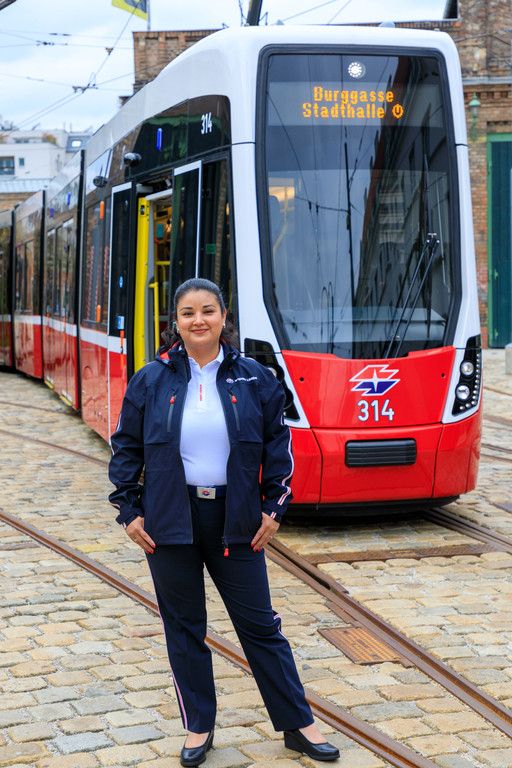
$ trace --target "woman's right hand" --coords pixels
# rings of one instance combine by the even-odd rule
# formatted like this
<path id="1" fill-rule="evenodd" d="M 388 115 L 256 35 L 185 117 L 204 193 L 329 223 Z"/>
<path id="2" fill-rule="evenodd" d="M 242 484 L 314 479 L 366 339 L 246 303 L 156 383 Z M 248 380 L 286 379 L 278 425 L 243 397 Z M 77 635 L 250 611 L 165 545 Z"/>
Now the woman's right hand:
<path id="1" fill-rule="evenodd" d="M 148 554 L 153 554 L 155 550 L 156 545 L 149 535 L 144 531 L 144 518 L 138 515 L 125 529 L 128 536 Z"/>

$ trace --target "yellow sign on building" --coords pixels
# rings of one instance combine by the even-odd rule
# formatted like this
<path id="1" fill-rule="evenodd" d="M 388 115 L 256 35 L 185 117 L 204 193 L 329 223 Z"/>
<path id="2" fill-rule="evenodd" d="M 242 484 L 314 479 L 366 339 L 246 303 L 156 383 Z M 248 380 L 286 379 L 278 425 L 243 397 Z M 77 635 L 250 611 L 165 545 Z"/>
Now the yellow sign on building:
<path id="1" fill-rule="evenodd" d="M 149 0 L 112 0 L 112 4 L 113 6 L 129 12 L 137 16 L 146 20 L 148 19 L 148 10 Z"/>

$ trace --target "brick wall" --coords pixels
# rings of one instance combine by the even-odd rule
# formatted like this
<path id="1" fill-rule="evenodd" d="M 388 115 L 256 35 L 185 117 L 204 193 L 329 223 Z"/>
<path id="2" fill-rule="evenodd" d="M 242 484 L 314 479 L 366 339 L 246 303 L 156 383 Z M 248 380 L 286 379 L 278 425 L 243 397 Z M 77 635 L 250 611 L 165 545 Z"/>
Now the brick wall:
<path id="1" fill-rule="evenodd" d="M 487 164 L 487 136 L 500 133 L 512 133 L 512 0 L 458 0 L 459 14 L 458 19 L 439 22 L 407 23 L 399 26 L 439 29 L 448 33 L 456 43 L 461 61 L 469 143 L 469 153 L 478 287 L 483 343 L 487 347 L 488 333 L 488 297 Z M 481 104 L 473 131 L 473 119 L 467 106 L 475 94 Z"/>
<path id="2" fill-rule="evenodd" d="M 138 91 L 145 84 L 156 77 L 165 66 L 190 46 L 207 36 L 218 30 L 185 30 L 183 31 L 168 31 L 134 32 L 134 65 L 135 75 L 134 92 Z"/>
<path id="3" fill-rule="evenodd" d="M 10 210 L 12 208 L 16 205 L 22 202 L 34 194 L 34 190 L 29 192 L 9 193 L 0 193 L 0 211 Z"/>

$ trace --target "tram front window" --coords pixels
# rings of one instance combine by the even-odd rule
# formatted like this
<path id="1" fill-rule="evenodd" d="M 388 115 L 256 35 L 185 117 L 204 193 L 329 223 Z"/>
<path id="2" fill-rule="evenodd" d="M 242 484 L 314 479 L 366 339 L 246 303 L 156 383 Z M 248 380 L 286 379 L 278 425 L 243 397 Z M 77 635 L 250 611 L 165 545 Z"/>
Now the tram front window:
<path id="1" fill-rule="evenodd" d="M 344 357 L 374 358 L 441 346 L 446 343 L 449 314 L 454 300 L 454 200 L 449 139 L 450 114 L 443 99 L 440 64 L 435 57 L 375 55 L 275 54 L 268 57 L 264 145 L 266 181 L 262 208 L 268 211 L 267 243 L 266 298 L 284 349 L 329 353 Z M 435 232 L 439 241 L 433 253 L 427 236 Z"/>

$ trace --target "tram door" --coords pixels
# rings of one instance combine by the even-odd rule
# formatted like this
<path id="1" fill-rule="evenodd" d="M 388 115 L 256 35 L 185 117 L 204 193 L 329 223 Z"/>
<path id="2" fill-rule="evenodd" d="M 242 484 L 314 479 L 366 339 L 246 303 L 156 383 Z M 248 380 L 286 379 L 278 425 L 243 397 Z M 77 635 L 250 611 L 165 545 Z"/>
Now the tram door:
<path id="1" fill-rule="evenodd" d="M 138 198 L 138 205 L 135 303 L 134 344 L 134 371 L 153 359 L 157 350 L 162 344 L 162 333 L 167 326 L 169 313 L 169 280 L 172 210 L 172 191 L 166 191 Z"/>
<path id="2" fill-rule="evenodd" d="M 235 320 L 237 316 L 234 259 L 231 246 L 228 165 L 226 157 L 209 161 L 195 162 L 174 170 L 172 189 L 138 198 L 134 341 L 134 371 L 153 359 L 156 351 L 163 343 L 161 335 L 168 323 L 171 298 L 176 287 L 184 281 L 195 276 L 205 277 L 220 285 Z"/>

